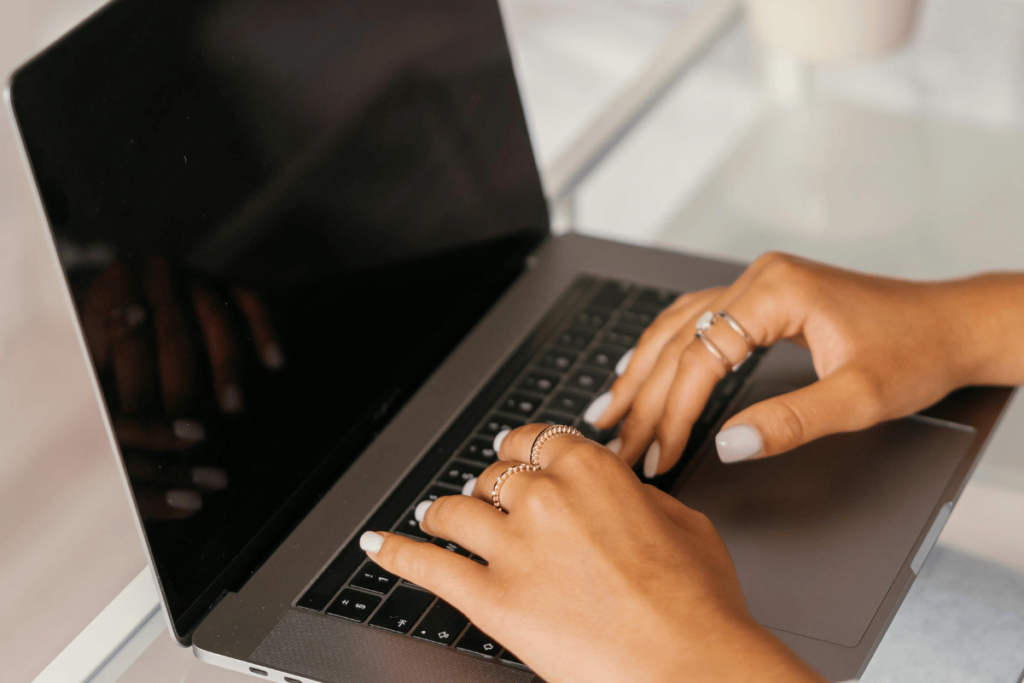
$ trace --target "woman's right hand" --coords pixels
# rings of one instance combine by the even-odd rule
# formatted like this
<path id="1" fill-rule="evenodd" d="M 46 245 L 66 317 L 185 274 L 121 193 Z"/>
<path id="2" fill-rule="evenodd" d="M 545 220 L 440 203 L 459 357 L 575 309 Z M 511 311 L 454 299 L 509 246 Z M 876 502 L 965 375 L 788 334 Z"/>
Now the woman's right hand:
<path id="1" fill-rule="evenodd" d="M 660 315 L 642 336 L 625 370 L 605 396 L 597 398 L 585 417 L 599 428 L 608 429 L 625 419 L 617 442 L 608 445 L 630 464 L 644 458 L 644 476 L 664 473 L 677 462 L 713 388 L 727 373 L 726 365 L 694 336 L 697 319 L 706 312 L 727 311 L 757 346 L 767 346 L 785 338 L 809 348 L 819 382 L 751 406 L 729 419 L 715 440 L 724 462 L 776 455 L 828 434 L 863 429 L 882 421 L 907 415 L 933 404 L 955 388 L 974 383 L 1013 384 L 1024 380 L 1024 278 L 1018 275 L 995 275 L 948 283 L 918 283 L 864 275 L 773 252 L 758 258 L 732 286 L 685 294 Z M 743 359 L 751 347 L 721 317 L 705 334 L 732 364 Z"/>

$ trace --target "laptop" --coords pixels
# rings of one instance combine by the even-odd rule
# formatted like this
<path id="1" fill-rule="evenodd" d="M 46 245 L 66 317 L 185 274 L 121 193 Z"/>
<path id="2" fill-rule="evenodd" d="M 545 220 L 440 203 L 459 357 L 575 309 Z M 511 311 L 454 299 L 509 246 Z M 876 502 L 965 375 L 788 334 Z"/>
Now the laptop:
<path id="1" fill-rule="evenodd" d="M 468 555 L 461 547 L 425 534 L 410 515 L 420 500 L 455 493 L 496 458 L 491 442 L 498 431 L 530 422 L 575 425 L 600 442 L 612 438 L 581 423 L 583 410 L 613 381 L 616 363 L 654 317 L 680 293 L 729 283 L 744 269 L 740 263 L 549 232 L 549 217 L 496 0 L 115 0 L 16 71 L 6 89 L 80 334 L 174 639 L 204 661 L 278 683 L 533 681 L 529 666 L 453 608 L 368 561 L 356 544 L 361 531 L 388 529 Z M 920 568 L 1011 394 L 1009 389 L 973 388 L 956 393 L 924 414 L 816 442 L 784 456 L 726 467 L 717 459 L 710 437 L 727 417 L 747 404 L 815 380 L 807 352 L 783 343 L 760 352 L 716 388 L 679 465 L 656 484 L 712 518 L 731 549 L 753 616 L 823 674 L 837 681 L 860 674 Z"/>

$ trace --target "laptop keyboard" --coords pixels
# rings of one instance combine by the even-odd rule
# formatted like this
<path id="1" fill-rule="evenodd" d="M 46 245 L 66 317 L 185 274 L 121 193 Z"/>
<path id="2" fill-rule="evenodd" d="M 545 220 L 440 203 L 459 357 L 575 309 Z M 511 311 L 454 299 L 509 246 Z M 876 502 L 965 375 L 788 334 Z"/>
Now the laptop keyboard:
<path id="1" fill-rule="evenodd" d="M 403 580 L 371 562 L 357 544 L 362 531 L 385 529 L 436 545 L 486 565 L 486 561 L 451 542 L 422 532 L 412 513 L 419 502 L 460 493 L 465 482 L 480 475 L 497 457 L 492 445 L 494 436 L 504 429 L 515 428 L 531 422 L 571 425 L 602 444 L 611 440 L 616 430 L 598 431 L 580 418 L 592 400 L 614 382 L 614 368 L 624 353 L 635 346 L 643 329 L 680 294 L 582 275 L 573 283 L 533 332 L 424 457 L 296 602 L 297 607 L 453 649 L 514 667 L 527 668 L 515 656 L 470 623 L 458 610 L 426 591 Z M 704 440 L 761 355 L 756 353 L 737 373 L 729 375 L 717 387 L 692 434 L 686 452 L 677 467 L 652 482 L 666 489 Z"/>

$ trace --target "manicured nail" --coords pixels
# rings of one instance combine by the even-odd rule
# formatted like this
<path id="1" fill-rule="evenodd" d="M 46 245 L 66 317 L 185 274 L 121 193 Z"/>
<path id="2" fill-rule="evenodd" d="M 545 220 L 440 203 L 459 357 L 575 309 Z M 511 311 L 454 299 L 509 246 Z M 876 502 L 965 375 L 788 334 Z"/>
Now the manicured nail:
<path id="1" fill-rule="evenodd" d="M 372 531 L 368 531 L 363 533 L 360 539 L 360 548 L 366 552 L 373 554 L 379 552 L 384 542 L 384 537 L 380 534 Z"/>
<path id="2" fill-rule="evenodd" d="M 283 367 L 284 363 L 284 357 L 281 348 L 276 344 L 272 344 L 265 347 L 263 354 L 263 359 L 266 366 L 272 370 L 277 370 Z"/>
<path id="3" fill-rule="evenodd" d="M 462 495 L 467 496 L 472 496 L 478 479 L 474 477 L 465 483 L 462 489 Z"/>
<path id="4" fill-rule="evenodd" d="M 621 452 L 622 442 L 620 438 L 615 438 L 606 445 L 606 448 L 618 455 Z"/>
<path id="5" fill-rule="evenodd" d="M 600 419 L 607 410 L 613 399 L 612 392 L 605 392 L 596 398 L 587 409 L 584 415 L 584 420 L 588 423 L 593 425 Z"/>
<path id="6" fill-rule="evenodd" d="M 649 479 L 654 478 L 657 474 L 657 470 L 660 458 L 661 451 L 659 442 L 655 440 L 650 445 L 645 456 L 644 464 L 643 468 L 644 476 Z"/>
<path id="7" fill-rule="evenodd" d="M 222 490 L 228 487 L 228 477 L 226 472 L 220 468 L 208 467 L 196 467 L 191 470 L 193 483 L 202 488 L 210 490 Z"/>
<path id="8" fill-rule="evenodd" d="M 236 414 L 242 412 L 243 408 L 243 404 L 242 395 L 240 390 L 235 384 L 229 384 L 223 391 L 221 395 L 221 407 L 224 413 Z"/>
<path id="9" fill-rule="evenodd" d="M 182 510 L 195 511 L 199 510 L 202 506 L 202 498 L 196 491 L 188 490 L 169 490 L 165 495 L 165 501 L 170 507 Z"/>
<path id="10" fill-rule="evenodd" d="M 173 432 L 176 438 L 189 441 L 200 441 L 205 439 L 205 430 L 202 424 L 196 421 L 183 419 L 173 421 L 172 426 Z"/>
<path id="11" fill-rule="evenodd" d="M 760 435 L 757 430 L 748 425 L 738 425 L 721 431 L 716 438 L 716 445 L 720 459 L 725 463 L 733 463 L 743 461 L 758 455 L 763 452 L 763 443 Z"/>
<path id="12" fill-rule="evenodd" d="M 427 500 L 419 503 L 415 509 L 414 514 L 416 521 L 422 523 L 423 520 L 427 511 L 433 503 L 435 501 Z"/>
<path id="13" fill-rule="evenodd" d="M 494 438 L 493 443 L 493 448 L 496 454 L 500 453 L 500 449 L 501 445 L 511 430 L 509 429 L 504 429 L 497 434 Z"/>
<path id="14" fill-rule="evenodd" d="M 632 348 L 625 353 L 618 361 L 615 368 L 615 373 L 619 376 L 623 375 L 627 370 L 629 364 L 634 354 L 635 348 Z"/>

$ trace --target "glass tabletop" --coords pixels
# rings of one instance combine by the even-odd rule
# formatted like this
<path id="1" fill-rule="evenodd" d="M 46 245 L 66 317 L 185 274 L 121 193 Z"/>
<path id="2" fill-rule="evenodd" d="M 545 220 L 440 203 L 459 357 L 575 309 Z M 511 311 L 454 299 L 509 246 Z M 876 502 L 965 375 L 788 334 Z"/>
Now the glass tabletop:
<path id="1" fill-rule="evenodd" d="M 935 0 L 925 5 L 909 47 L 871 64 L 804 68 L 805 90 L 782 101 L 776 85 L 762 75 L 766 57 L 743 23 L 727 32 L 592 172 L 576 193 L 578 230 L 591 234 L 749 261 L 765 250 L 782 250 L 848 267 L 899 277 L 945 279 L 983 270 L 1024 268 L 1024 194 L 1017 189 L 1024 178 L 1024 81 L 1019 46 L 1024 35 L 1024 5 L 998 0 Z M 1024 399 L 1011 405 L 945 529 L 866 670 L 863 681 L 1019 681 L 1024 662 L 1024 534 L 1019 529 L 1024 512 Z M 549 164 L 574 135 L 570 120 L 591 114 L 623 87 L 653 49 L 648 43 L 668 35 L 662 27 L 622 24 L 623 2 L 588 3 L 508 0 L 506 10 L 541 166 Z M 251 679 L 202 664 L 172 643 L 156 614 L 93 681 L 242 681 Z M 635 11 L 636 21 L 683 21 L 694 2 L 651 1 Z"/>

